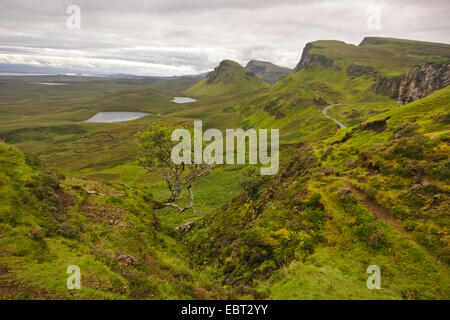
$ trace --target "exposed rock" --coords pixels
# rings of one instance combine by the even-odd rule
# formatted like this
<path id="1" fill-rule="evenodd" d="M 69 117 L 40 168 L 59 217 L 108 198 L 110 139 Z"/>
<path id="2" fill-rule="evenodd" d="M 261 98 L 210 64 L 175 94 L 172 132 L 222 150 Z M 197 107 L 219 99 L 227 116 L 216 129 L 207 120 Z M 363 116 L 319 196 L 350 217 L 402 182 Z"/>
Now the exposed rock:
<path id="1" fill-rule="evenodd" d="M 190 221 L 186 223 L 179 226 L 174 229 L 177 231 L 183 233 L 188 231 L 195 225 L 196 221 Z"/>
<path id="2" fill-rule="evenodd" d="M 358 77 L 368 75 L 372 75 L 377 74 L 377 70 L 372 67 L 368 66 L 364 66 L 356 65 L 352 64 L 347 67 L 347 75 L 349 75 L 351 77 Z"/>
<path id="3" fill-rule="evenodd" d="M 384 119 L 377 120 L 363 124 L 360 127 L 361 130 L 365 131 L 370 130 L 379 133 L 383 132 L 387 127 L 387 120 L 391 118 L 389 117 L 388 117 Z"/>
<path id="4" fill-rule="evenodd" d="M 399 105 L 403 105 L 425 97 L 434 91 L 441 89 L 450 84 L 450 63 L 442 64 L 433 64 L 429 63 L 424 65 L 414 67 L 406 73 L 402 80 L 399 88 L 398 103 Z"/>
<path id="5" fill-rule="evenodd" d="M 391 77 L 386 77 L 378 76 L 376 82 L 369 88 L 375 93 L 391 97 L 395 99 L 399 98 L 398 97 L 400 85 L 402 81 L 403 76 Z"/>
<path id="6" fill-rule="evenodd" d="M 429 63 L 414 67 L 405 74 L 397 77 L 386 77 L 378 76 L 376 82 L 369 88 L 376 93 L 388 96 L 397 99 L 399 105 L 403 105 L 425 97 L 434 91 L 441 89 L 450 84 L 450 64 L 448 63 L 440 64 Z"/>

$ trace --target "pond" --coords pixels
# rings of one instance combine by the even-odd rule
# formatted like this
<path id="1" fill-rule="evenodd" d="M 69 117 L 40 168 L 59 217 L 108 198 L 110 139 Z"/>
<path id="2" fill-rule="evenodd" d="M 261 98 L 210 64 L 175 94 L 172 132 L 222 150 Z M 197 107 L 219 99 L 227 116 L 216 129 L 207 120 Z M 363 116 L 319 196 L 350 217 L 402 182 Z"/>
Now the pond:
<path id="1" fill-rule="evenodd" d="M 197 100 L 192 98 L 186 97 L 174 97 L 174 99 L 170 101 L 176 103 L 187 103 L 196 102 Z"/>
<path id="2" fill-rule="evenodd" d="M 54 82 L 50 83 L 44 82 L 31 82 L 31 84 L 35 84 L 46 85 L 55 86 L 68 85 L 68 83 L 58 83 Z"/>
<path id="3" fill-rule="evenodd" d="M 85 121 L 88 122 L 97 122 L 108 123 L 121 122 L 133 120 L 146 116 L 149 113 L 135 112 L 100 112 L 89 119 Z"/>

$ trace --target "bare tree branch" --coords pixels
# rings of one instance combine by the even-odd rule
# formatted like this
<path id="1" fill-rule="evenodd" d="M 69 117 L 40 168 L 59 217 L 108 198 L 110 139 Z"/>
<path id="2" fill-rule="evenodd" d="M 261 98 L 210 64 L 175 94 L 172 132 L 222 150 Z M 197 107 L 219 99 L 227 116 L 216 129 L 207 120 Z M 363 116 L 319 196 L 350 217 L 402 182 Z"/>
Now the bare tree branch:
<path id="1" fill-rule="evenodd" d="M 154 173 L 161 177 L 166 182 L 171 195 L 164 201 L 155 201 L 154 209 L 160 209 L 166 207 L 171 207 L 179 212 L 183 212 L 188 209 L 194 207 L 194 196 L 192 188 L 194 182 L 210 173 L 213 167 L 212 165 L 204 164 L 175 164 L 171 159 L 171 153 L 174 143 L 171 139 L 173 128 L 163 123 L 155 123 L 147 131 L 138 135 L 138 148 L 137 157 L 138 161 L 145 169 Z M 183 192 L 186 188 L 189 193 L 189 205 L 183 207 L 174 203 L 183 198 Z"/>
<path id="2" fill-rule="evenodd" d="M 167 206 L 171 207 L 175 209 L 179 212 L 181 213 L 190 208 L 193 207 L 194 201 L 194 197 L 193 193 L 192 188 L 193 187 L 189 186 L 187 188 L 189 192 L 190 203 L 188 206 L 182 207 L 179 206 L 171 202 L 162 203 L 163 206 Z"/>

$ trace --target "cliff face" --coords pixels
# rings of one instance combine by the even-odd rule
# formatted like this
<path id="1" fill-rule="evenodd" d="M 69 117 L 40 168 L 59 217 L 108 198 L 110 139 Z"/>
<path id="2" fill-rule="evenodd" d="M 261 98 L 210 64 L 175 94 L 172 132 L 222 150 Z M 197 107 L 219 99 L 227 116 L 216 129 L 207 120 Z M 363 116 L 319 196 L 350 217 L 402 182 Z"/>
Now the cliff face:
<path id="1" fill-rule="evenodd" d="M 424 97 L 435 91 L 443 88 L 450 84 L 450 63 L 438 64 L 432 64 L 430 63 L 414 67 L 405 74 L 401 76 L 389 78 L 383 77 L 378 77 L 377 81 L 371 86 L 371 90 L 377 93 L 389 96 L 398 100 L 398 105 L 403 105 L 415 101 Z"/>
<path id="2" fill-rule="evenodd" d="M 413 68 L 405 74 L 400 84 L 398 96 L 398 104 L 403 105 L 415 101 L 424 97 L 435 91 L 443 88 L 450 84 L 450 63 L 445 64 L 427 64 Z"/>
<path id="3" fill-rule="evenodd" d="M 393 77 L 389 78 L 387 77 L 383 77 L 379 76 L 376 81 L 370 88 L 370 90 L 374 91 L 376 93 L 384 95 L 389 96 L 395 99 L 398 99 L 400 85 L 402 81 L 403 77 L 404 76 Z"/>
<path id="4" fill-rule="evenodd" d="M 317 61 L 321 63 L 324 67 L 331 67 L 333 64 L 333 60 L 326 57 L 322 55 L 315 54 L 311 54 L 310 51 L 315 46 L 311 43 L 307 43 L 302 53 L 302 56 L 300 62 L 299 62 L 294 70 L 296 72 L 303 68 L 306 68 L 313 64 L 313 63 Z"/>

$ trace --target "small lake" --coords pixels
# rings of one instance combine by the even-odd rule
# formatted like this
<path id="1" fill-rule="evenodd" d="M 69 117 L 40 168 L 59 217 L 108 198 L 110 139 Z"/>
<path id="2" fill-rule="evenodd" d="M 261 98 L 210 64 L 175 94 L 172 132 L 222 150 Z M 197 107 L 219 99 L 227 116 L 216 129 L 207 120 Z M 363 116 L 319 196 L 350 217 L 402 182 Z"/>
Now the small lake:
<path id="1" fill-rule="evenodd" d="M 95 122 L 108 123 L 121 122 L 134 120 L 145 116 L 149 114 L 148 113 L 136 112 L 100 112 L 84 122 Z"/>
<path id="2" fill-rule="evenodd" d="M 54 83 L 38 82 L 31 82 L 31 84 L 35 84 L 46 85 L 55 86 L 68 85 L 68 83 Z"/>
<path id="3" fill-rule="evenodd" d="M 174 97 L 174 99 L 170 101 L 176 103 L 187 103 L 196 102 L 197 100 L 192 98 L 186 97 Z"/>

